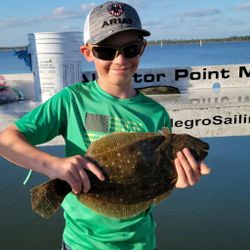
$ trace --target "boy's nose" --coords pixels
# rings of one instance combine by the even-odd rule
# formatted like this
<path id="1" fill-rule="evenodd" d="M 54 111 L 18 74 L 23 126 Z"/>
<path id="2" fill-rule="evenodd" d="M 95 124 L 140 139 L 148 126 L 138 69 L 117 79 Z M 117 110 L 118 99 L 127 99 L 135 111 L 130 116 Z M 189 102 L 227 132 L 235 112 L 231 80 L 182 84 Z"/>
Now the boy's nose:
<path id="1" fill-rule="evenodd" d="M 113 60 L 113 61 L 118 62 L 119 62 L 119 63 L 127 60 L 123 55 L 121 52 L 118 52 L 116 56 Z"/>

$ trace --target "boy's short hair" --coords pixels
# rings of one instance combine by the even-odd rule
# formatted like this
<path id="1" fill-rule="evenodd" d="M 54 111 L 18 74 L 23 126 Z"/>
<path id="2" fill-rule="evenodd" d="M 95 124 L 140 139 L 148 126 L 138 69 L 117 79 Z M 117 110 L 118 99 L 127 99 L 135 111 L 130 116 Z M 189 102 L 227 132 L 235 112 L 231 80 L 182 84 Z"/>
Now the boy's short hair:
<path id="1" fill-rule="evenodd" d="M 96 44 L 101 42 L 111 36 L 120 32 L 129 30 L 133 30 L 138 31 L 139 36 L 149 36 L 150 32 L 142 28 L 140 18 L 136 10 L 131 6 L 125 3 L 109 1 L 97 6 L 91 10 L 86 19 L 84 27 L 84 44 Z"/>

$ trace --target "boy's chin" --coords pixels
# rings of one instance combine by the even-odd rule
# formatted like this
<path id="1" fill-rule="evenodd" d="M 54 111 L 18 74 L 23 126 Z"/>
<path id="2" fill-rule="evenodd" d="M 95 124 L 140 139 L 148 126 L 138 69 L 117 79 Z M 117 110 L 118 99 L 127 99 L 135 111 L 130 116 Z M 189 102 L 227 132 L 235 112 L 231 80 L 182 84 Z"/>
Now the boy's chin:
<path id="1" fill-rule="evenodd" d="M 132 83 L 132 77 L 115 77 L 117 78 L 113 78 L 111 81 L 112 83 L 118 86 L 131 85 Z"/>

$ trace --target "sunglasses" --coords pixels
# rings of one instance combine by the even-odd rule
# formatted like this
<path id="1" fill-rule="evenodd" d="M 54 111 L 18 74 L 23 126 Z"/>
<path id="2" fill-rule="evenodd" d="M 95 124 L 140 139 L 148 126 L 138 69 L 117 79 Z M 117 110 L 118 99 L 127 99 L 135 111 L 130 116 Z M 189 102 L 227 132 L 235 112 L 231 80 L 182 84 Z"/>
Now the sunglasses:
<path id="1" fill-rule="evenodd" d="M 111 46 L 101 45 L 89 45 L 91 48 L 94 56 L 99 59 L 104 60 L 112 60 L 118 56 L 118 54 L 122 54 L 125 58 L 129 59 L 137 56 L 143 52 L 144 46 L 144 39 L 140 39 L 136 41 L 128 44 L 123 47 L 117 48 Z"/>

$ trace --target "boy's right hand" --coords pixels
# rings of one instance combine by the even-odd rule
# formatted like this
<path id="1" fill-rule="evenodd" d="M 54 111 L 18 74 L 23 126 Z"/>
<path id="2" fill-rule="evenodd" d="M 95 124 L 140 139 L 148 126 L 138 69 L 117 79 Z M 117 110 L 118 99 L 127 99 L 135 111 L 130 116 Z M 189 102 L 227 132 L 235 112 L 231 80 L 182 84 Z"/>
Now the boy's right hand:
<path id="1" fill-rule="evenodd" d="M 84 192 L 88 192 L 90 188 L 90 182 L 87 174 L 85 170 L 89 170 L 101 180 L 104 180 L 104 177 L 100 169 L 95 165 L 84 157 L 80 155 L 73 156 L 64 158 L 60 158 L 52 155 L 40 150 L 29 143 L 24 136 L 15 125 L 11 125 L 0 132 L 0 156 L 4 157 L 15 164 L 42 174 L 47 175 L 51 180 L 56 178 L 67 181 L 71 187 L 74 193 Z"/>
<path id="2" fill-rule="evenodd" d="M 90 190 L 91 186 L 87 172 L 84 170 L 86 169 L 90 171 L 95 175 L 102 181 L 104 180 L 104 176 L 101 171 L 96 165 L 89 161 L 84 157 L 80 155 L 75 155 L 77 156 L 73 156 L 64 158 L 60 158 L 54 157 L 57 158 L 52 161 L 49 165 L 47 174 L 50 179 L 54 179 L 56 178 L 64 180 L 71 186 L 72 190 L 75 194 L 82 192 L 86 193 Z"/>

